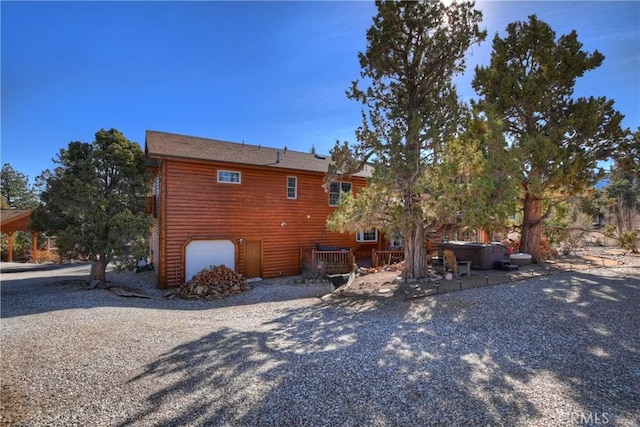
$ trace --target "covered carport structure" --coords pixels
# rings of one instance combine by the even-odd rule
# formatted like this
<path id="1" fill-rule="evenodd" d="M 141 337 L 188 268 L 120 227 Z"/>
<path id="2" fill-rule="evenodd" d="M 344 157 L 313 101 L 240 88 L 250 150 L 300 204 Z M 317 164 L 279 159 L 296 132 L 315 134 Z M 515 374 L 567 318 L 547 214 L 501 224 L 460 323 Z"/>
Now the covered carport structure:
<path id="1" fill-rule="evenodd" d="M 32 230 L 31 229 L 31 209 L 0 209 L 0 231 L 8 236 L 8 256 L 7 261 L 12 262 L 13 260 L 13 254 L 14 234 L 18 231 L 22 231 L 31 232 L 32 240 L 32 248 L 33 258 L 37 260 L 38 254 L 38 233 Z"/>

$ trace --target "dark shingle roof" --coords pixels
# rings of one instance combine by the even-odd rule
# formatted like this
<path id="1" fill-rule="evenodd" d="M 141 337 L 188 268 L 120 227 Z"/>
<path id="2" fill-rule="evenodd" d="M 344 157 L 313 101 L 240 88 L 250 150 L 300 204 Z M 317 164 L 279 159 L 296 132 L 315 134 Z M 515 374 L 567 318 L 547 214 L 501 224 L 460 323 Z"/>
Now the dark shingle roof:
<path id="1" fill-rule="evenodd" d="M 290 150 L 223 141 L 183 135 L 146 130 L 146 153 L 149 158 L 176 158 L 206 160 L 242 164 L 272 167 L 277 168 L 319 172 L 326 173 L 331 160 L 330 156 L 322 156 Z M 354 175 L 365 177 L 370 176 L 371 170 L 367 166 L 364 170 Z"/>
<path id="2" fill-rule="evenodd" d="M 33 210 L 31 209 L 6 209 L 2 208 L 4 209 L 0 209 L 0 217 L 2 222 L 9 222 L 17 218 L 29 215 Z"/>
<path id="3" fill-rule="evenodd" d="M 30 216 L 33 210 L 31 209 L 0 209 L 0 228 L 2 232 L 25 231 L 29 230 L 31 220 Z"/>

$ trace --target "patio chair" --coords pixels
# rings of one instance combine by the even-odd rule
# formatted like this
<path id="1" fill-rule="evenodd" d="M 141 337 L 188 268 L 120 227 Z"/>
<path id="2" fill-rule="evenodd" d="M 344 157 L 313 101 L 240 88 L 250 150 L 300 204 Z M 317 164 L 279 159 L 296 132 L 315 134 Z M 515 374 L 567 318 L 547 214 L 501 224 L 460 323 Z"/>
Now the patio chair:
<path id="1" fill-rule="evenodd" d="M 470 276 L 471 261 L 458 261 L 453 251 L 449 250 L 444 250 L 445 273 L 448 267 L 453 272 L 454 276 L 461 276 L 465 275 Z M 466 271 L 459 271 L 459 266 L 464 266 L 466 269 Z"/>

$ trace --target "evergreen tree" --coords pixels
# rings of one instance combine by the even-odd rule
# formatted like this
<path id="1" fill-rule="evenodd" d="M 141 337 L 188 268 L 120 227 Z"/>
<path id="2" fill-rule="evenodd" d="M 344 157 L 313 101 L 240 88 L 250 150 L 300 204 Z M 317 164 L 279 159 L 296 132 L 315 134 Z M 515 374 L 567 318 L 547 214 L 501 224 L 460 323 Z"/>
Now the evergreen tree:
<path id="1" fill-rule="evenodd" d="M 637 252 L 640 218 L 640 178 L 638 174 L 638 165 L 633 163 L 633 156 L 618 156 L 614 162 L 614 166 L 611 172 L 609 184 L 605 189 L 608 198 L 611 221 L 604 230 L 608 236 L 617 240 L 622 248 Z M 637 141 L 638 132 L 627 142 Z"/>
<path id="2" fill-rule="evenodd" d="M 635 177 L 636 181 L 640 181 L 640 127 L 632 134 L 630 133 L 627 138 L 624 139 L 616 151 L 614 158 L 615 164 L 617 168 Z"/>
<path id="3" fill-rule="evenodd" d="M 3 165 L 0 175 L 0 192 L 2 196 L 2 207 L 13 209 L 27 209 L 34 208 L 38 203 L 36 194 L 34 190 L 29 184 L 27 176 L 15 170 L 9 163 Z"/>
<path id="4" fill-rule="evenodd" d="M 126 255 L 128 246 L 146 240 L 151 222 L 149 216 L 142 213 L 151 183 L 150 174 L 146 171 L 144 154 L 139 145 L 128 140 L 116 129 L 97 131 L 94 143 L 70 142 L 67 149 L 61 149 L 55 162 L 59 165 L 53 172 L 47 171 L 42 178 L 45 188 L 41 195 L 42 202 L 33 215 L 36 228 L 56 236 L 56 243 L 61 253 L 77 255 L 89 258 L 93 262 L 90 279 L 104 281 L 106 266 L 117 257 Z"/>
<path id="5" fill-rule="evenodd" d="M 363 104 L 363 123 L 356 133 L 357 143 L 350 147 L 348 143 L 337 143 L 332 152 L 333 164 L 327 175 L 327 183 L 371 164 L 374 170 L 370 188 L 363 192 L 362 201 L 370 199 L 371 203 L 359 203 L 368 213 L 360 216 L 372 220 L 373 212 L 385 216 L 376 220 L 385 224 L 385 231 L 396 230 L 404 237 L 405 261 L 404 278 L 422 278 L 426 272 L 425 227 L 425 171 L 439 159 L 445 141 L 459 130 L 463 113 L 452 78 L 465 70 L 465 53 L 470 46 L 483 40 L 487 34 L 480 30 L 481 13 L 474 9 L 474 2 L 454 3 L 448 6 L 438 1 L 403 2 L 389 1 L 376 1 L 378 12 L 367 32 L 367 47 L 365 52 L 359 54 L 362 81 L 355 80 L 346 96 Z M 357 226 L 357 221 L 333 221 L 328 224 Z"/>
<path id="6" fill-rule="evenodd" d="M 513 179 L 518 169 L 517 161 L 510 155 L 503 133 L 502 123 L 494 118 L 475 112 L 467 121 L 465 131 L 458 136 L 447 141 L 441 162 L 428 170 L 426 177 L 426 186 L 429 191 L 425 196 L 428 201 L 425 207 L 434 229 L 454 225 L 459 225 L 467 229 L 483 229 L 489 231 L 505 231 L 516 208 L 518 189 Z"/>
<path id="7" fill-rule="evenodd" d="M 527 22 L 515 22 L 508 25 L 504 39 L 497 34 L 494 38 L 490 66 L 476 67 L 473 85 L 480 97 L 478 107 L 496 113 L 505 122 L 505 136 L 510 145 L 510 151 L 520 164 L 518 180 L 522 193 L 523 218 L 520 251 L 530 253 L 534 261 L 539 258 L 541 236 L 544 222 L 555 204 L 581 192 L 601 178 L 604 173 L 596 163 L 611 156 L 614 148 L 624 135 L 620 125 L 623 116 L 613 109 L 613 102 L 603 97 L 572 98 L 576 78 L 601 65 L 604 57 L 598 50 L 590 54 L 584 51 L 575 31 L 556 39 L 556 34 L 549 26 L 532 15 Z"/>

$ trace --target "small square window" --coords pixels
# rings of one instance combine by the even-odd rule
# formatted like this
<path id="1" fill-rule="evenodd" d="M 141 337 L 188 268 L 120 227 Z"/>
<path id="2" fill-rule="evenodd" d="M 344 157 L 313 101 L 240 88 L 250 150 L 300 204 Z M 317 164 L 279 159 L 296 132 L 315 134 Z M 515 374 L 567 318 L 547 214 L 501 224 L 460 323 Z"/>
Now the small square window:
<path id="1" fill-rule="evenodd" d="M 241 182 L 241 176 L 240 172 L 234 171 L 219 170 L 218 173 L 218 182 L 223 183 L 227 183 L 240 184 Z"/>
<path id="2" fill-rule="evenodd" d="M 293 176 L 289 176 L 288 178 L 287 176 L 287 198 L 290 199 L 296 199 L 297 197 L 297 177 Z"/>

